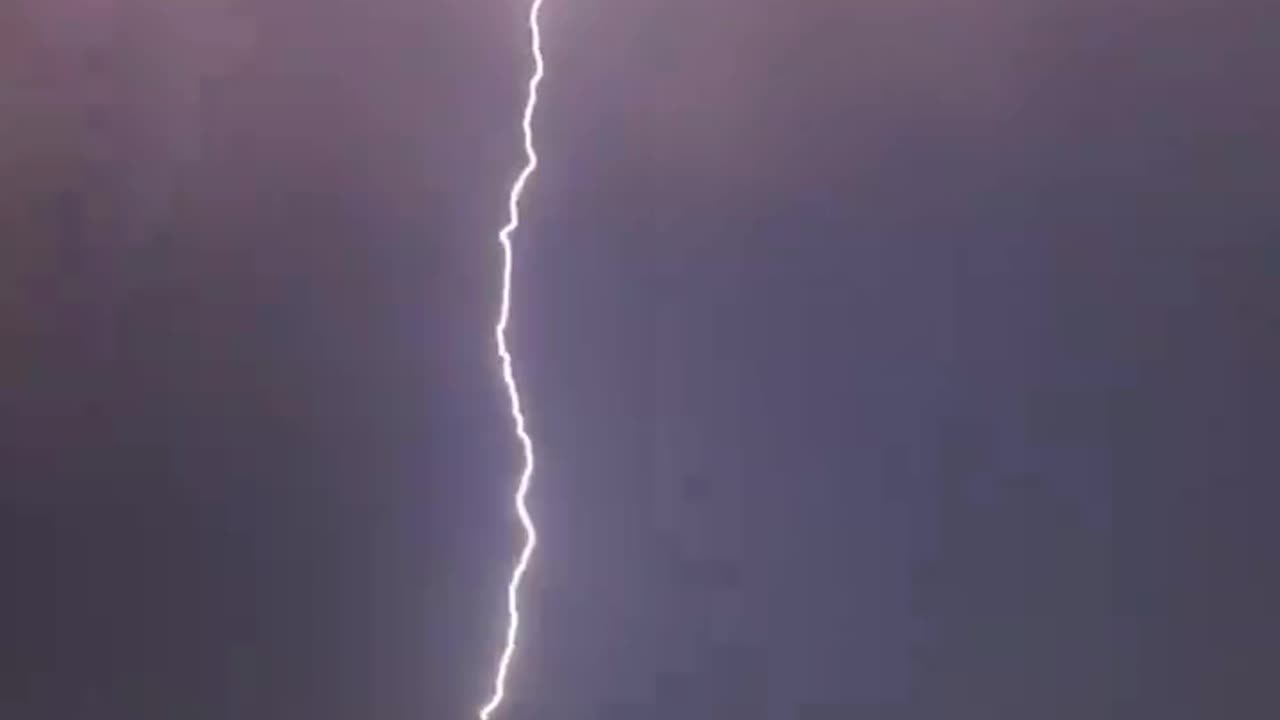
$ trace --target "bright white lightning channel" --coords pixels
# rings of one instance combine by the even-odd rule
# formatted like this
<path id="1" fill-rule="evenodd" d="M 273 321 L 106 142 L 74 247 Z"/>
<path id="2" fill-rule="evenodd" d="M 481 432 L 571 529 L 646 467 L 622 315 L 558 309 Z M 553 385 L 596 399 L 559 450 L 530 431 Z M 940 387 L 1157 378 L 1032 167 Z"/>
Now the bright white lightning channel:
<path id="1" fill-rule="evenodd" d="M 532 439 L 528 433 L 507 339 L 507 330 L 510 318 L 513 263 L 512 233 L 520 226 L 519 204 L 525 187 L 538 165 L 538 158 L 533 140 L 532 122 L 538 99 L 538 89 L 544 73 L 539 14 L 544 0 L 532 0 L 528 15 L 528 25 L 534 69 L 528 83 L 528 94 L 521 122 L 526 163 L 511 186 L 508 202 L 508 221 L 498 234 L 503 256 L 501 299 L 498 317 L 494 330 L 503 378 L 508 395 L 513 422 L 523 453 L 523 463 L 514 497 L 514 504 L 525 533 L 525 543 L 520 553 L 507 588 L 508 625 L 505 641 L 498 663 L 490 698 L 479 710 L 479 720 L 488 720 L 503 702 L 507 677 L 516 647 L 520 620 L 518 601 L 519 586 L 527 570 L 537 542 L 536 529 L 526 504 L 526 499 L 534 469 L 535 459 Z"/>

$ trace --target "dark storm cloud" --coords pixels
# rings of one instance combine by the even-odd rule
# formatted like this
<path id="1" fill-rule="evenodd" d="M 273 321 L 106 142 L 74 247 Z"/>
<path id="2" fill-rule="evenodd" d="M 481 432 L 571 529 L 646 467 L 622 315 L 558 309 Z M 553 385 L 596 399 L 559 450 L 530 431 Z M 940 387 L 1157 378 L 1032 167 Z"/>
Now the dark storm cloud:
<path id="1" fill-rule="evenodd" d="M 27 3 L 3 10 L 3 218 L 0 222 L 0 405 L 3 409 L 3 558 L 16 580 L 6 588 L 2 713 L 19 717 L 263 716 L 460 716 L 470 711 L 487 681 L 510 539 L 505 492 L 512 455 L 490 355 L 495 225 L 509 165 L 518 150 L 515 129 L 522 38 L 518 20 L 498 6 L 336 3 L 121 2 Z"/>
<path id="2" fill-rule="evenodd" d="M 594 700 L 552 687 L 608 684 L 638 716 L 714 716 L 716 656 L 698 630 L 720 619 L 735 628 L 741 688 L 763 661 L 771 711 L 779 716 L 1104 716 L 1257 704 L 1261 686 L 1244 678 L 1210 687 L 1190 679 L 1232 653 L 1208 653 L 1198 638 L 1225 618 L 1188 557 L 1202 547 L 1256 569 L 1260 555 L 1185 500 L 1185 489 L 1225 477 L 1216 512 L 1244 517 L 1274 461 L 1259 437 L 1275 387 L 1264 371 L 1274 353 L 1274 210 L 1260 193 L 1274 184 L 1278 101 L 1263 77 L 1275 60 L 1260 6 L 1202 7 L 1162 3 L 702 3 L 619 8 L 602 2 L 556 15 L 543 123 L 547 163 L 534 213 L 533 312 L 543 342 L 557 347 L 532 384 L 549 458 L 577 471 L 549 474 L 547 496 L 584 503 L 571 530 L 553 503 L 543 570 L 561 583 L 535 594 L 541 603 L 571 597 L 575 611 L 548 615 L 534 642 L 538 659 L 520 697 L 547 705 L 546 716 L 587 715 Z M 670 527 L 681 553 L 723 552 L 745 569 L 731 597 L 665 578 Z M 698 512 L 663 488 L 690 471 L 716 478 L 718 502 Z M 1217 575 L 1236 597 L 1268 592 L 1275 582 L 1244 570 Z M 623 526 L 599 508 L 647 504 L 653 517 Z M 1235 471 L 1193 470 L 1188 456 L 1231 460 Z M 588 556 L 570 549 L 589 542 L 616 548 Z M 1231 646 L 1252 657 L 1267 645 L 1261 639 Z"/>

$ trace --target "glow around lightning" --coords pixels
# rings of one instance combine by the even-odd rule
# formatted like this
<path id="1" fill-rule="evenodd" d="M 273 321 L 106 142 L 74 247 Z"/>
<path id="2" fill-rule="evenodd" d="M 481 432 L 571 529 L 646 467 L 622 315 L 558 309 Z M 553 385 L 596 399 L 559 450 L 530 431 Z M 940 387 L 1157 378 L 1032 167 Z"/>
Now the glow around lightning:
<path id="1" fill-rule="evenodd" d="M 504 701 L 506 682 L 516 648 L 520 623 L 519 602 L 519 589 L 537 544 L 537 532 L 526 503 L 527 495 L 534 470 L 535 458 L 533 443 L 528 431 L 507 340 L 507 333 L 511 310 L 513 263 L 512 235 L 520 225 L 519 205 L 525 187 L 538 165 L 538 158 L 533 139 L 532 122 L 538 99 L 538 91 L 544 72 L 539 16 L 543 0 L 532 0 L 529 10 L 528 23 L 533 61 L 533 71 L 528 82 L 528 93 L 522 119 L 522 128 L 526 163 L 511 186 L 508 201 L 508 221 L 498 234 L 503 260 L 500 309 L 494 332 L 515 430 L 523 453 L 523 463 L 514 497 L 514 504 L 525 533 L 525 543 L 520 553 L 507 588 L 507 631 L 504 645 L 499 658 L 490 698 L 479 710 L 480 720 L 487 720 Z"/>

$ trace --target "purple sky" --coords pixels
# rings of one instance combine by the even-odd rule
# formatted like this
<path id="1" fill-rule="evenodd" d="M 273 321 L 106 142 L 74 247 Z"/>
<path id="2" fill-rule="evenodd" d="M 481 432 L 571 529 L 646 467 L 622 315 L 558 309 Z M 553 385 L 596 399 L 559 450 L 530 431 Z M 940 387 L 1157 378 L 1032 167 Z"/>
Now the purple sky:
<path id="1" fill-rule="evenodd" d="M 1280 95 L 1274 88 L 1276 11 L 1259 2 L 873 2 L 731 0 L 546 0 L 547 79 L 536 125 L 544 164 L 530 191 L 518 252 L 515 352 L 541 462 L 532 501 L 543 535 L 526 594 L 528 625 L 512 678 L 510 720 L 1235 718 L 1274 717 L 1277 579 L 1272 558 L 1280 329 Z M 0 716 L 37 720 L 183 718 L 468 718 L 486 694 L 502 631 L 504 587 L 519 537 L 508 499 L 517 462 L 491 340 L 506 185 L 520 163 L 517 125 L 527 64 L 522 4 L 503 0 L 22 0 L 0 9 L 0 562 Z"/>

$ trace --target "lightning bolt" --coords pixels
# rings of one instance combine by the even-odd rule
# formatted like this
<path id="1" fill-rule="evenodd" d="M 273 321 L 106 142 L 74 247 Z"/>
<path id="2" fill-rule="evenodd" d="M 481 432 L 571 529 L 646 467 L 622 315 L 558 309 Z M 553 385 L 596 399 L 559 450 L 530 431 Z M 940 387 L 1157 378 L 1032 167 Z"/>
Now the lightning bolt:
<path id="1" fill-rule="evenodd" d="M 533 139 L 532 122 L 538 99 L 538 88 L 544 74 L 544 63 L 539 16 L 543 0 L 533 0 L 528 11 L 528 25 L 534 69 L 528 83 L 528 92 L 521 122 L 526 163 L 511 186 L 508 201 L 508 221 L 498 234 L 503 256 L 501 302 L 494 333 L 516 434 L 523 452 L 523 463 L 514 497 L 514 504 L 525 533 L 525 542 L 514 568 L 507 590 L 508 623 L 505 642 L 498 662 L 490 698 L 479 710 L 479 720 L 487 720 L 503 702 L 507 677 L 516 648 L 520 619 L 518 599 L 520 585 L 528 569 L 537 541 L 537 532 L 526 503 L 526 498 L 534 471 L 535 459 L 533 442 L 526 428 L 526 423 L 507 339 L 507 331 L 510 319 L 513 264 L 513 249 L 511 237 L 520 224 L 519 204 L 525 187 L 538 165 L 538 158 Z"/>

